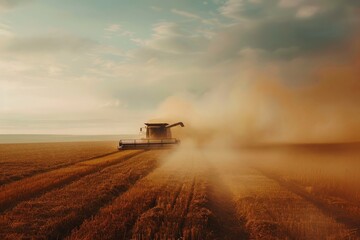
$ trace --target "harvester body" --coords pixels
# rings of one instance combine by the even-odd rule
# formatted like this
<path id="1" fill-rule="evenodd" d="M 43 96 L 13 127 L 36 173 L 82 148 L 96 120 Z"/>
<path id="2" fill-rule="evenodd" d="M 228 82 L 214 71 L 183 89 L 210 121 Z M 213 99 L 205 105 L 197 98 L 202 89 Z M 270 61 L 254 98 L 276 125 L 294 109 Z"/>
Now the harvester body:
<path id="1" fill-rule="evenodd" d="M 126 139 L 120 140 L 118 148 L 119 150 L 124 149 L 147 149 L 166 148 L 170 148 L 179 144 L 181 141 L 175 138 L 172 138 L 171 128 L 177 126 L 185 127 L 184 126 L 183 122 L 179 122 L 174 124 L 169 125 L 168 123 L 145 123 L 145 127 L 139 129 L 142 132 L 144 128 L 146 131 L 146 137 L 139 139 Z"/>

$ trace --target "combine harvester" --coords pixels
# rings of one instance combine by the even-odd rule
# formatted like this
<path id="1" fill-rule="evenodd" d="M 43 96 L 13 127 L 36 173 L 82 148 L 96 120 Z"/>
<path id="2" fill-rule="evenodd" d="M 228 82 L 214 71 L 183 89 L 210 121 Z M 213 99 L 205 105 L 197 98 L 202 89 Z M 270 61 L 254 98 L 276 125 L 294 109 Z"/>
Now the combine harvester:
<path id="1" fill-rule="evenodd" d="M 119 150 L 126 149 L 143 149 L 170 148 L 179 144 L 181 141 L 175 138 L 172 138 L 171 129 L 172 127 L 179 126 L 184 127 L 184 124 L 181 122 L 169 125 L 168 123 L 145 123 L 146 126 L 140 129 L 141 133 L 145 127 L 146 131 L 146 138 L 138 139 L 128 139 L 120 140 L 118 148 Z"/>

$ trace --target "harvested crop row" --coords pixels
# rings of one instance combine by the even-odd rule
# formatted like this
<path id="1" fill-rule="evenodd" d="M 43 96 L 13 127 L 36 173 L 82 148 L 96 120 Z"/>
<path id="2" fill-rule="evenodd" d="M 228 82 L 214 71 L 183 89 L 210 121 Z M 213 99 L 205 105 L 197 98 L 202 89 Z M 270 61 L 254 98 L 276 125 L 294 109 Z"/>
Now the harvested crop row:
<path id="1" fill-rule="evenodd" d="M 193 193 L 195 182 L 192 176 L 182 174 L 181 176 L 173 177 L 156 197 L 156 202 L 155 206 L 142 213 L 138 218 L 133 228 L 131 239 L 178 239 L 183 235 L 182 232 L 187 214 L 189 210 L 189 206 L 192 200 Z"/>
<path id="2" fill-rule="evenodd" d="M 18 180 L 43 172 L 70 165 L 77 162 L 87 160 L 102 155 L 116 151 L 116 143 L 112 142 L 74 142 L 68 143 L 39 143 L 17 144 L 0 144 L 0 167 L 1 171 L 0 180 L 0 186 Z"/>
<path id="3" fill-rule="evenodd" d="M 262 171 L 266 176 L 278 182 L 280 186 L 281 186 L 294 193 L 298 195 L 312 203 L 320 209 L 333 217 L 338 221 L 353 229 L 351 236 L 352 235 L 360 237 L 360 207 L 359 203 L 353 203 L 344 199 L 340 198 L 332 198 L 328 196 L 324 195 L 317 194 L 307 187 L 298 182 L 289 179 L 285 179 L 279 175 Z"/>
<path id="4" fill-rule="evenodd" d="M 218 178 L 208 167 L 203 165 L 201 168 L 186 169 L 186 170 L 180 168 L 177 172 L 172 173 L 174 177 L 170 178 L 167 183 L 158 194 L 156 198 L 156 205 L 152 208 L 144 212 L 138 217 L 133 229 L 126 230 L 132 232 L 132 236 L 125 236 L 135 240 L 148 239 L 243 239 L 247 236 L 244 231 L 242 218 L 236 218 L 228 211 L 234 211 L 234 205 L 229 203 L 229 196 L 227 196 L 224 189 L 219 189 Z M 226 204 L 226 206 L 217 206 L 220 204 Z M 167 172 L 169 175 L 169 168 Z"/>
<path id="5" fill-rule="evenodd" d="M 211 216 L 211 211 L 207 209 L 207 192 L 206 181 L 198 171 L 184 171 L 180 168 L 167 167 L 167 163 L 145 178 L 140 181 L 132 188 L 114 201 L 112 204 L 104 208 L 92 219 L 84 222 L 79 229 L 75 231 L 70 235 L 69 239 L 187 239 L 191 237 L 194 239 L 208 239 L 211 234 L 208 223 Z M 95 230 L 93 226 L 98 226 Z"/>
<path id="6" fill-rule="evenodd" d="M 132 188 L 113 201 L 110 205 L 103 208 L 91 219 L 86 220 L 80 227 L 78 230 L 73 231 L 69 238 L 70 239 L 129 239 L 131 236 L 131 230 L 139 215 L 146 211 L 155 207 L 157 195 L 160 193 L 168 181 L 170 181 L 170 176 L 160 171 L 156 171 L 140 181 Z"/>
<path id="7" fill-rule="evenodd" d="M 128 191 L 115 200 L 108 206 L 101 209 L 97 215 L 83 223 L 79 229 L 73 231 L 68 239 L 133 239 L 137 240 L 146 239 L 242 239 L 245 235 L 243 227 L 243 223 L 237 220 L 243 218 L 232 218 L 233 213 L 223 212 L 225 210 L 234 212 L 234 208 L 229 209 L 228 206 L 216 206 L 220 204 L 226 204 L 233 208 L 234 205 L 226 201 L 218 201 L 224 198 L 223 191 L 215 191 L 211 185 L 216 181 L 214 174 L 205 163 L 202 155 L 193 156 L 189 154 L 186 159 L 180 158 L 184 155 L 170 157 L 163 166 L 136 184 Z M 223 222 L 233 219 L 234 223 Z"/>
<path id="8" fill-rule="evenodd" d="M 244 168 L 239 171 L 239 175 L 228 176 L 227 181 L 236 197 L 236 207 L 238 215 L 245 216 L 247 221 L 246 226 L 251 238 L 254 239 L 318 239 L 351 239 L 352 231 L 324 214 L 316 207 L 302 198 L 282 188 L 274 181 L 262 175 L 257 171 Z"/>
<path id="9" fill-rule="evenodd" d="M 153 170 L 158 164 L 159 159 L 163 151 L 150 151 L 136 156 L 125 162 L 106 168 L 101 171 L 87 176 L 63 188 L 51 191 L 38 198 L 20 204 L 0 218 L 0 223 L 1 229 L 0 237 L 11 239 L 27 238 L 46 239 L 57 239 L 62 238 L 68 234 L 73 228 L 81 224 L 84 220 L 97 212 L 100 207 L 109 202 L 115 197 L 128 189 L 139 179 L 143 177 Z"/>
<path id="10" fill-rule="evenodd" d="M 360 145 L 357 143 L 353 144 L 331 144 L 328 146 L 314 146 L 305 148 L 294 147 L 285 151 L 275 150 L 270 149 L 261 157 L 267 161 L 253 161 L 252 165 L 269 177 L 277 181 L 280 185 L 311 202 L 324 212 L 351 228 L 357 229 L 357 235 L 360 236 L 360 177 L 359 173 L 360 165 Z"/>
<path id="11" fill-rule="evenodd" d="M 208 179 L 201 175 L 197 177 L 195 182 L 193 186 L 192 198 L 188 206 L 188 212 L 184 221 L 182 232 L 182 239 L 216 239 L 215 235 L 212 228 L 215 224 L 211 224 L 216 217 L 209 206 L 209 190 Z"/>
<path id="12" fill-rule="evenodd" d="M 360 176 L 359 172 L 360 166 L 360 146 L 358 142 L 353 144 L 331 144 L 322 146 L 312 145 L 305 147 L 300 146 L 296 147 L 281 149 L 273 149 L 261 150 L 261 154 L 257 153 L 257 157 L 262 159 L 262 161 L 253 160 L 252 165 L 266 172 L 274 174 L 303 186 L 310 192 L 320 198 L 327 199 L 332 199 L 338 202 L 347 202 L 351 205 L 358 205 L 360 208 Z M 351 207 L 348 212 L 355 211 Z M 347 206 L 341 206 L 343 209 Z M 359 209 L 358 213 L 360 217 Z"/>
<path id="13" fill-rule="evenodd" d="M 80 178 L 82 177 L 100 170 L 108 166 L 119 163 L 136 155 L 142 152 L 141 150 L 131 150 L 127 151 L 124 151 L 111 155 L 79 163 L 63 168 L 41 174 L 6 185 L 0 188 L 0 212 L 5 210 L 14 206 L 19 202 L 35 197 L 41 194 Z"/>

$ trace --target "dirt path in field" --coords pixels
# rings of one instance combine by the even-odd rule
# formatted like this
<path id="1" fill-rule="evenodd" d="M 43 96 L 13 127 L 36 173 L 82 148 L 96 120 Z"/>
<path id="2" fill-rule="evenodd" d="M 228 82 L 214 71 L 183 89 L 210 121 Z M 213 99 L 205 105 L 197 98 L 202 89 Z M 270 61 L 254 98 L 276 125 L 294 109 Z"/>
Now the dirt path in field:
<path id="1" fill-rule="evenodd" d="M 232 194 L 224 183 L 218 172 L 212 168 L 209 178 L 210 187 L 209 192 L 209 207 L 210 211 L 214 214 L 213 222 L 211 228 L 213 229 L 216 239 L 232 240 L 243 239 L 248 239 L 248 234 L 245 228 L 245 221 L 246 219 L 242 216 L 236 214 L 235 209 L 235 203 Z"/>
<path id="2" fill-rule="evenodd" d="M 235 208 L 237 215 L 245 217 L 246 221 L 245 225 L 251 239 L 358 239 L 353 229 L 339 223 L 334 219 L 323 213 L 320 209 L 307 199 L 292 192 L 282 186 L 277 182 L 267 177 L 257 170 L 245 167 L 236 169 L 236 174 L 233 170 L 223 175 L 223 180 L 235 197 Z"/>
<path id="3" fill-rule="evenodd" d="M 61 187 L 85 176 L 100 171 L 109 166 L 128 160 L 145 151 L 139 150 L 130 150 L 128 151 L 123 151 L 109 155 L 74 164 L 70 166 L 51 171 L 18 181 L 0 187 L 0 213 L 17 205 L 19 202 L 28 200 L 34 198 L 54 189 Z"/>

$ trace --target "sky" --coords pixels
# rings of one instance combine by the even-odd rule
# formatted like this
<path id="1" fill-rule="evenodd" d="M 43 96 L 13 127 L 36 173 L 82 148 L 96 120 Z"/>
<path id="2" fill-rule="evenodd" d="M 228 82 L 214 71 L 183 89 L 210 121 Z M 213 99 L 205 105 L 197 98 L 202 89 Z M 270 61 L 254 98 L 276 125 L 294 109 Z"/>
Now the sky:
<path id="1" fill-rule="evenodd" d="M 123 134 L 136 133 L 143 122 L 153 119 L 182 120 L 190 124 L 190 129 L 196 129 L 204 134 L 221 132 L 225 129 L 237 138 L 247 140 L 319 142 L 328 141 L 360 141 L 360 85 L 359 80 L 360 58 L 360 2 L 349 0 L 212 0 L 205 1 L 169 0 L 105 0 L 101 1 L 89 0 L 0 0 L 0 133 L 7 134 Z"/>

